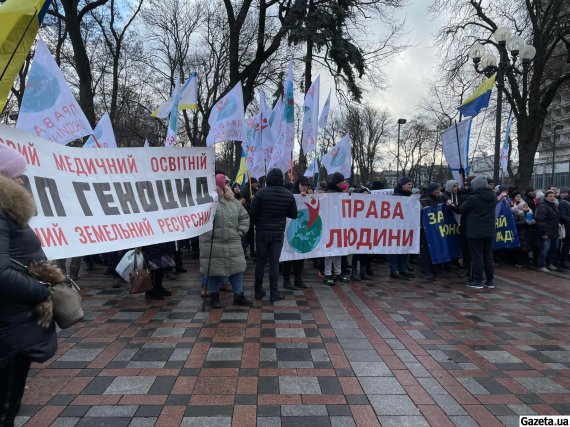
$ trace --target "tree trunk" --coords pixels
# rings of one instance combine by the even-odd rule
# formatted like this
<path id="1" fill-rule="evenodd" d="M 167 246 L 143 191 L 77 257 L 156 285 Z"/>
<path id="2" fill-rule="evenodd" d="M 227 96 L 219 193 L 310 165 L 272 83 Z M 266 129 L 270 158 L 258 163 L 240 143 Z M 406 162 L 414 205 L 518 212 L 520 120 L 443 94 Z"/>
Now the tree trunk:
<path id="1" fill-rule="evenodd" d="M 85 46 L 81 31 L 81 21 L 78 14 L 77 5 L 74 0 L 61 0 L 65 11 L 65 19 L 67 31 L 73 48 L 75 61 L 75 66 L 79 81 L 79 104 L 90 123 L 94 128 L 96 121 L 95 114 L 94 99 L 92 87 L 93 82 L 89 58 Z"/>

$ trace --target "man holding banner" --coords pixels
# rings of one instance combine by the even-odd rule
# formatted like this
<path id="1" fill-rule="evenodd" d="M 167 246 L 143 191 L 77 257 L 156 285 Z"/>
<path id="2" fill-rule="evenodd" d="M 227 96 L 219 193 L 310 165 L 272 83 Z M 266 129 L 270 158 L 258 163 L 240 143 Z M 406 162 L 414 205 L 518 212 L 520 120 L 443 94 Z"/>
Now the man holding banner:
<path id="1" fill-rule="evenodd" d="M 459 208 L 460 213 L 466 216 L 467 228 L 467 236 L 469 244 L 471 256 L 471 276 L 467 286 L 475 289 L 490 288 L 494 288 L 493 280 L 494 274 L 493 251 L 493 242 L 495 238 L 495 227 L 496 217 L 495 210 L 497 201 L 493 191 L 489 188 L 486 176 L 478 176 L 471 182 L 471 187 L 473 194 L 462 203 Z M 483 270 L 485 273 L 486 280 L 483 284 Z"/>

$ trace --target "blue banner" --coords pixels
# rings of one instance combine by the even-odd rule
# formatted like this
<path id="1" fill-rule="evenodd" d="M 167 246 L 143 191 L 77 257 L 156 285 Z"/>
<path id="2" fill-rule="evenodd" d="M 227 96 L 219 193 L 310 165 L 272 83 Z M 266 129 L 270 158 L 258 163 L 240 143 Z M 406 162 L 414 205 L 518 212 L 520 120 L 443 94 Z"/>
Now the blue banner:
<path id="1" fill-rule="evenodd" d="M 439 205 L 435 207 L 427 207 L 422 210 L 422 224 L 428 246 L 433 264 L 445 263 L 462 256 L 459 237 L 460 231 L 460 226 L 456 221 L 451 210 L 445 205 Z"/>
<path id="2" fill-rule="evenodd" d="M 508 248 L 512 248 L 520 246 L 519 239 L 514 216 L 507 200 L 502 200 L 497 203 L 496 210 L 496 238 L 493 244 L 494 250 Z"/>

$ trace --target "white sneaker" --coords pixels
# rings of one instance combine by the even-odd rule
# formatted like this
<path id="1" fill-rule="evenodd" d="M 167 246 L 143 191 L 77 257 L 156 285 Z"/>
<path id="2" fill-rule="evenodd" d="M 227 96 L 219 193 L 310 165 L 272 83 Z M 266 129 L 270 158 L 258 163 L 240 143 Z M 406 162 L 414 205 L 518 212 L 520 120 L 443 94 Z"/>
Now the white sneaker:
<path id="1" fill-rule="evenodd" d="M 554 271 L 559 269 L 555 266 L 551 264 L 551 265 L 548 266 L 549 271 L 550 270 L 553 270 Z"/>
<path id="2" fill-rule="evenodd" d="M 549 273 L 550 271 L 549 269 L 545 267 L 538 268 L 538 272 Z"/>

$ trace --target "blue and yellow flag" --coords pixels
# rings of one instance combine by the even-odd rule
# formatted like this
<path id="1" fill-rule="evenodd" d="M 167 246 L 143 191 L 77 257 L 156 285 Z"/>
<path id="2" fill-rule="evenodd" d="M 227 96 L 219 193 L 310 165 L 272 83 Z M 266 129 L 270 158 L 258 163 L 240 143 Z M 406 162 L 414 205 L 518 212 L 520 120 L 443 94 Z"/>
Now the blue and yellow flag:
<path id="1" fill-rule="evenodd" d="M 493 89 L 496 77 L 496 73 L 491 76 L 491 77 L 484 81 L 470 97 L 462 103 L 458 109 L 463 116 L 468 117 L 474 117 L 484 108 L 488 106 L 492 90 Z"/>
<path id="2" fill-rule="evenodd" d="M 44 16 L 52 0 L 8 0 L 0 5 L 0 110 L 3 109 L 11 88 L 22 65 L 30 50 Z"/>
<path id="3" fill-rule="evenodd" d="M 242 143 L 242 150 L 240 162 L 240 165 L 235 182 L 239 184 L 240 186 L 243 185 L 245 177 L 247 171 L 246 166 L 246 160 L 247 148 L 243 142 Z"/>

